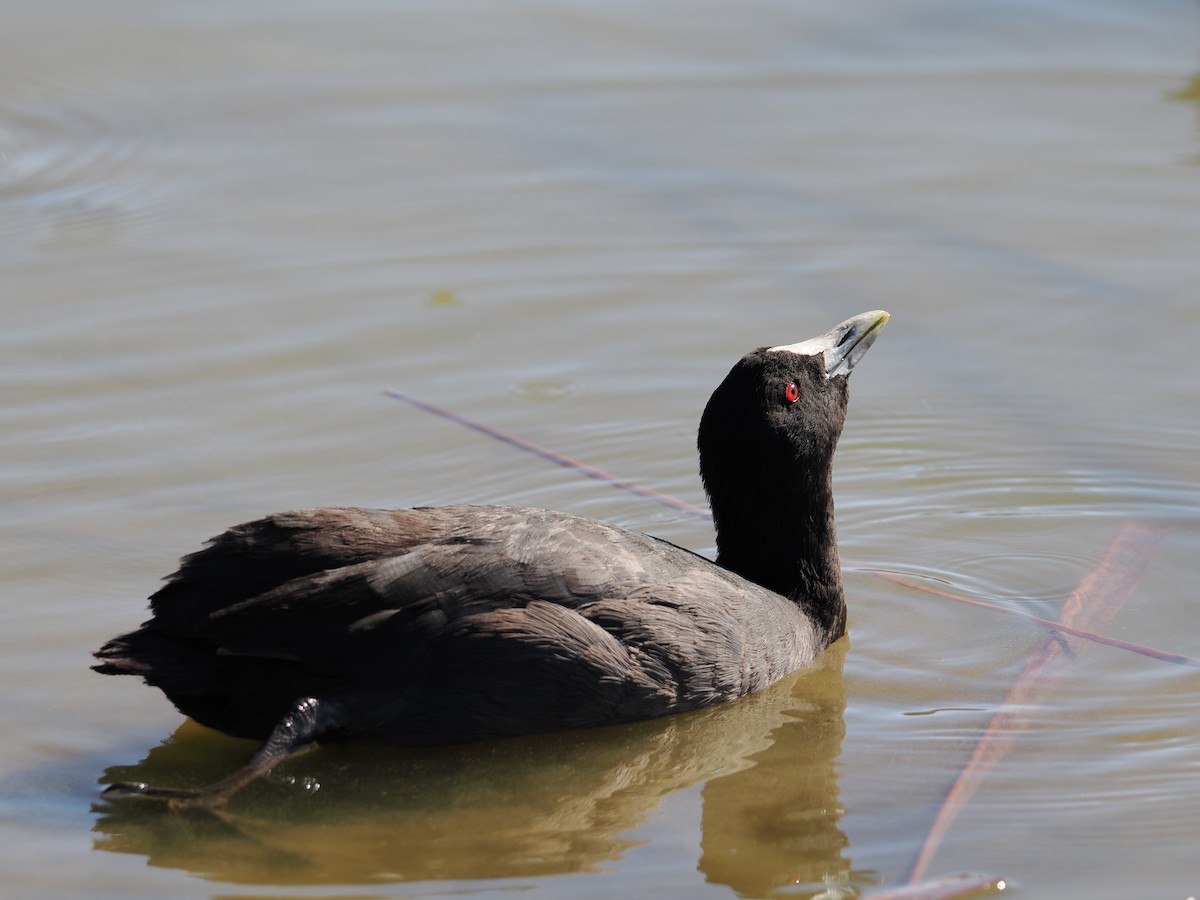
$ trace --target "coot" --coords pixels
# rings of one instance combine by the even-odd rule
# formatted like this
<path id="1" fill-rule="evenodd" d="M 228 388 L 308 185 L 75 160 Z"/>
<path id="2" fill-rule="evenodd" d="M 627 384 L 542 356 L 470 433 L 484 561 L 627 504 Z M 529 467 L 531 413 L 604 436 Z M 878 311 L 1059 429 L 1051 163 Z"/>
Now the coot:
<path id="1" fill-rule="evenodd" d="M 189 556 L 151 599 L 152 617 L 138 629 L 110 641 L 96 653 L 99 673 L 141 675 L 187 716 L 228 734 L 265 742 L 245 767 L 217 784 L 189 791 L 122 782 L 108 791 L 164 798 L 176 807 L 221 805 L 236 790 L 312 740 L 405 745 L 438 745 L 646 719 L 726 701 L 761 689 L 809 662 L 844 632 L 846 611 L 836 544 L 830 468 L 848 404 L 848 375 L 888 320 L 887 312 L 873 311 L 852 318 L 819 337 L 796 344 L 757 349 L 741 359 L 711 396 L 699 426 L 700 473 L 711 503 L 719 550 L 716 563 L 657 538 L 576 516 L 541 509 L 471 506 L 386 510 L 331 508 L 284 512 L 234 527 Z"/>

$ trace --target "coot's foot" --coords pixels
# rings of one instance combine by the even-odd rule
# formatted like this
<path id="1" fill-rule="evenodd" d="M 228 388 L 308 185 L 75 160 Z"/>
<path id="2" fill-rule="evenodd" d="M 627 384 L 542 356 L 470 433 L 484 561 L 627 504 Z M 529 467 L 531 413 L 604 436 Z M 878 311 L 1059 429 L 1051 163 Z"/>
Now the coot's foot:
<path id="1" fill-rule="evenodd" d="M 291 755 L 304 749 L 324 731 L 335 724 L 337 709 L 335 704 L 308 697 L 296 701 L 288 712 L 276 725 L 272 733 L 245 766 L 226 778 L 204 787 L 194 789 L 152 786 L 142 782 L 115 782 L 102 791 L 104 796 L 112 798 L 142 798 L 163 801 L 171 811 L 201 810 L 212 811 L 225 806 L 234 794 L 253 781 L 269 772 L 276 765 Z"/>
<path id="2" fill-rule="evenodd" d="M 153 786 L 142 782 L 115 782 L 104 789 L 103 794 L 106 798 L 142 798 L 166 802 L 168 809 L 175 811 L 198 810 L 213 810 L 224 806 L 236 791 L 259 773 L 255 771 L 251 778 L 244 778 L 244 768 L 236 776 L 203 788 L 191 789 Z"/>

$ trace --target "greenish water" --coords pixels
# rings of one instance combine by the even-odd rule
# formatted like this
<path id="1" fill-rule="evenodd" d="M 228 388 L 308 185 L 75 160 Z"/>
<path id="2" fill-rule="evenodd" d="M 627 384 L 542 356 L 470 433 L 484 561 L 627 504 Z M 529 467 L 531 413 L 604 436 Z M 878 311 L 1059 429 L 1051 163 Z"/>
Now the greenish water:
<path id="1" fill-rule="evenodd" d="M 876 569 L 1052 620 L 1126 522 L 1171 529 L 1106 634 L 1171 652 L 1200 657 L 1193 562 L 1200 551 L 1200 427 L 1195 416 L 1200 344 L 1200 129 L 1191 86 L 1200 67 L 1196 7 L 1179 3 L 626 4 L 225 4 L 63 3 L 11 3 L 0 38 L 0 611 L 6 740 L 0 748 L 0 855 L 7 887 L 26 897 L 362 897 L 487 896 L 838 897 L 902 884 L 948 790 L 1046 631 L 1029 621 L 922 593 L 879 578 Z M 858 371 L 835 476 L 852 630 L 816 667 L 738 705 L 636 726 L 439 751 L 320 749 L 290 762 L 219 818 L 169 817 L 148 806 L 99 802 L 103 782 L 131 776 L 191 785 L 231 770 L 250 748 L 186 724 L 155 691 L 87 671 L 90 650 L 144 617 L 145 598 L 182 555 L 227 526 L 272 510 L 303 506 L 521 502 L 596 516 L 710 552 L 708 522 L 613 490 L 387 398 L 393 387 L 697 504 L 693 430 L 710 390 L 744 351 L 807 338 L 856 312 L 888 308 L 894 318 Z M 1200 672 L 1123 650 L 1097 646 L 1068 668 L 942 840 L 929 873 L 982 872 L 1005 878 L 1016 897 L 1190 897 L 1200 892 Z"/>

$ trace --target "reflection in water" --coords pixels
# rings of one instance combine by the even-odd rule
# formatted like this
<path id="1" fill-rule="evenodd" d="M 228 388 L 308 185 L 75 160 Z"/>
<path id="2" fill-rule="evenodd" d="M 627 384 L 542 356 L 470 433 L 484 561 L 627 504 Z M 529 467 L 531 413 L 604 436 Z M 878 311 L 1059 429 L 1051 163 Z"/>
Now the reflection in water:
<path id="1" fill-rule="evenodd" d="M 844 730 L 843 639 L 828 650 L 815 668 L 793 675 L 766 691 L 724 706 L 632 725 L 447 748 L 419 749 L 325 748 L 282 765 L 270 780 L 246 789 L 225 812 L 172 814 L 156 803 L 129 799 L 99 804 L 96 849 L 145 855 L 150 863 L 236 883 L 315 884 L 543 876 L 593 870 L 617 859 L 638 840 L 628 835 L 671 793 L 704 781 L 701 870 L 710 882 L 729 885 L 741 895 L 756 896 L 783 885 L 810 884 L 817 894 L 827 880 L 847 877 L 835 766 Z M 141 780 L 153 783 L 194 783 L 223 770 L 252 747 L 187 724 L 137 766 L 111 767 L 102 781 Z"/>
<path id="2" fill-rule="evenodd" d="M 769 746 L 750 757 L 753 765 L 735 773 L 710 776 L 703 790 L 702 855 L 699 866 L 710 882 L 727 884 L 744 896 L 761 897 L 783 885 L 794 885 L 788 896 L 809 896 L 802 889 L 807 886 L 812 894 L 825 892 L 828 881 L 849 879 L 849 861 L 841 858 L 849 841 L 838 826 L 842 813 L 835 769 L 844 733 L 845 697 L 841 669 L 846 643 L 844 639 L 826 654 L 827 664 L 836 664 L 837 677 L 807 678 L 798 683 L 791 702 L 808 701 L 806 707 L 778 710 L 783 722 L 775 726 Z"/>

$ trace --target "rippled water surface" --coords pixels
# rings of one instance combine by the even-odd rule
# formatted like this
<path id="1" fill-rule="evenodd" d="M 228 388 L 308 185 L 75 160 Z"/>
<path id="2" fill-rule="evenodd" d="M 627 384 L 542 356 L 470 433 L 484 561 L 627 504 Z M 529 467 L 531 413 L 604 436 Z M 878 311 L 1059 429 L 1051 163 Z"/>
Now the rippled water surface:
<path id="1" fill-rule="evenodd" d="M 1190 3 L 664 3 L 160 4 L 15 1 L 0 32 L 0 565 L 5 737 L 0 753 L 0 858 L 13 896 L 345 897 L 534 894 L 547 897 L 847 897 L 904 884 L 947 793 L 1028 664 L 1050 645 L 1069 651 L 1035 698 L 1015 694 L 1018 730 L 944 835 L 924 874 L 976 872 L 1005 879 L 1017 897 L 1190 897 L 1200 892 L 1200 671 L 1163 656 L 1200 657 L 1195 568 L 1200 552 L 1200 120 L 1200 15 Z M 98 802 L 102 782 L 128 777 L 192 785 L 230 771 L 251 748 L 187 723 L 153 690 L 88 672 L 90 650 L 143 617 L 145 598 L 180 555 L 231 523 L 295 506 L 519 502 L 594 515 L 711 553 L 707 520 L 610 489 L 384 395 L 396 389 L 700 505 L 693 429 L 709 392 L 744 351 L 805 338 L 872 307 L 894 318 L 858 372 L 836 476 L 852 633 L 816 666 L 741 704 L 635 726 L 431 752 L 322 749 L 288 763 L 217 818 L 168 816 L 150 806 Z M 1017 612 L 1056 621 L 1080 584 L 1084 602 L 1120 593 L 1107 634 L 1147 652 L 1058 637 Z M 993 604 L 972 607 L 921 588 Z"/>

